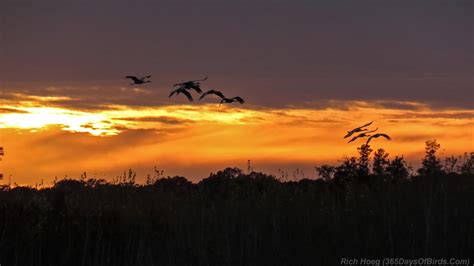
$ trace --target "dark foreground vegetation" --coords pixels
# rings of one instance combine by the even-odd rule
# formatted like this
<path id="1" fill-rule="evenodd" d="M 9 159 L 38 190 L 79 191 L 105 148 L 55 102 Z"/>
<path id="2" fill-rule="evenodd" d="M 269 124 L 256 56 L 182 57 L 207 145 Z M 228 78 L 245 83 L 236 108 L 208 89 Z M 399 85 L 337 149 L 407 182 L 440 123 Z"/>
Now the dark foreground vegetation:
<path id="1" fill-rule="evenodd" d="M 317 166 L 320 179 L 283 182 L 272 176 L 253 172 L 245 174 L 238 168 L 228 168 L 194 184 L 181 177 L 149 178 L 146 185 L 135 184 L 133 172 L 124 176 L 122 182 L 108 183 L 103 180 L 87 179 L 58 181 L 53 187 L 39 190 L 25 187 L 4 187 L 0 192 L 0 265 L 338 265 L 342 257 L 357 258 L 365 257 L 374 258 L 393 257 L 416 258 L 423 257 L 468 258 L 474 249 L 474 153 L 459 158 L 451 157 L 443 161 L 436 157 L 437 142 L 428 142 L 422 168 L 412 174 L 401 156 L 390 159 L 382 149 L 373 153 L 368 145 L 359 147 L 360 157 L 347 159 L 339 166 Z"/>

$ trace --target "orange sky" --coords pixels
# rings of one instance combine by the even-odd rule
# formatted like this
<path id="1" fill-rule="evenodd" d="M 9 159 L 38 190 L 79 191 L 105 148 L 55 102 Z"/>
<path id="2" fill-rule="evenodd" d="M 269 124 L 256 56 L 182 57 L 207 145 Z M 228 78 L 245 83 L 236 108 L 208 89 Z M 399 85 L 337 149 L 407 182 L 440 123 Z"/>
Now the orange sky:
<path id="1" fill-rule="evenodd" d="M 0 164 L 0 172 L 5 176 L 0 185 L 8 182 L 10 175 L 13 183 L 34 185 L 42 180 L 49 182 L 55 177 L 77 177 L 86 170 L 89 177 L 114 178 L 128 168 L 137 170 L 140 182 L 156 166 L 169 175 L 183 175 L 195 181 L 227 166 L 247 167 L 247 160 L 251 160 L 254 170 L 277 174 L 280 168 L 291 175 L 296 168 L 302 169 L 306 177 L 315 177 L 314 166 L 355 155 L 362 141 L 349 144 L 342 138 L 347 130 L 374 120 L 373 127 L 393 137 L 392 141 L 378 139 L 372 143 L 372 148 L 384 147 L 392 156 L 403 155 L 415 166 L 420 162 L 426 139 L 436 139 L 442 144 L 440 152 L 443 156 L 473 151 L 474 114 L 472 32 L 472 1 L 442 1 L 437 4 L 432 1 L 315 1 L 145 1 L 132 4 L 127 1 L 67 1 L 59 0 L 27 1 L 2 1 L 0 12 L 0 143 L 6 154 Z M 173 84 L 206 77 L 202 84 L 202 90 L 219 89 L 228 97 L 241 96 L 247 103 L 218 107 L 215 98 L 207 97 L 190 103 L 183 95 L 168 97 Z M 151 83 L 131 87 L 127 75 L 151 76 Z"/>
<path id="2" fill-rule="evenodd" d="M 392 155 L 403 155 L 416 165 L 424 150 L 424 140 L 436 138 L 442 145 L 443 155 L 459 154 L 473 150 L 474 111 L 467 109 L 435 109 L 418 102 L 392 102 L 392 106 L 403 106 L 399 108 L 387 108 L 386 102 L 378 101 L 328 101 L 324 107 L 308 104 L 303 108 L 268 108 L 244 105 L 220 106 L 212 104 L 200 105 L 174 105 L 154 107 L 109 106 L 103 110 L 87 111 L 72 110 L 53 103 L 64 99 L 58 97 L 23 96 L 22 100 L 3 100 L 0 109 L 0 142 L 6 150 L 6 154 L 0 166 L 5 177 L 2 183 L 7 183 L 10 175 L 13 183 L 33 185 L 43 179 L 47 183 L 57 177 L 77 177 L 86 170 L 89 177 L 112 178 L 122 173 L 124 169 L 133 168 L 139 173 L 139 182 L 144 180 L 146 173 L 152 173 L 154 165 L 164 170 L 166 175 L 183 175 L 193 180 L 198 180 L 226 166 L 236 166 L 246 169 L 247 160 L 251 160 L 255 170 L 276 173 L 280 168 L 291 173 L 297 168 L 303 169 L 306 177 L 316 177 L 313 166 L 326 162 L 333 162 L 356 154 L 356 149 L 363 141 L 348 144 L 342 138 L 347 130 L 373 120 L 375 121 L 372 127 L 393 137 L 392 141 L 377 139 L 372 144 L 373 148 L 383 147 Z"/>

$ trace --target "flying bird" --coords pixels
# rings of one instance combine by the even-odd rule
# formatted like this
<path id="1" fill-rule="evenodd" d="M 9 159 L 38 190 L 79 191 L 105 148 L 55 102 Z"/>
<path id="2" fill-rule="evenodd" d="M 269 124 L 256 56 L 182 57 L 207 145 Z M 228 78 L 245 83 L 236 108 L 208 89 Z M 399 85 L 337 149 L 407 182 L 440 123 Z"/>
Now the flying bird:
<path id="1" fill-rule="evenodd" d="M 148 79 L 152 76 L 150 75 L 149 75 L 141 78 L 139 78 L 135 76 L 126 76 L 125 78 L 131 79 L 134 82 L 129 85 L 139 85 L 144 83 L 148 83 L 152 81 L 146 80 L 145 82 L 145 79 Z"/>
<path id="2" fill-rule="evenodd" d="M 374 138 L 383 137 L 387 139 L 387 140 L 391 140 L 391 138 L 386 134 L 382 133 L 378 133 L 376 134 L 375 134 L 369 137 L 366 143 L 366 145 L 368 145 L 370 141 Z"/>
<path id="3" fill-rule="evenodd" d="M 181 93 L 185 95 L 188 99 L 188 100 L 192 102 L 193 101 L 193 97 L 191 96 L 190 92 L 188 92 L 185 88 L 181 87 L 180 87 L 177 89 L 173 90 L 169 96 L 169 98 L 173 96 L 174 94 L 179 95 Z"/>
<path id="4" fill-rule="evenodd" d="M 359 138 L 368 137 L 372 136 L 367 133 L 371 133 L 374 132 L 378 130 L 378 128 L 377 128 L 374 130 L 361 133 L 358 135 L 352 138 L 348 143 L 352 142 Z"/>
<path id="5" fill-rule="evenodd" d="M 179 86 L 179 88 L 182 88 L 187 90 L 192 89 L 196 91 L 198 93 L 202 93 L 202 91 L 200 87 L 200 82 L 208 79 L 208 76 L 205 77 L 205 78 L 197 80 L 193 80 L 174 84 L 173 87 Z"/>
<path id="6" fill-rule="evenodd" d="M 219 105 L 223 103 L 229 103 L 238 102 L 241 104 L 245 103 L 245 100 L 238 96 L 232 98 L 228 98 L 224 96 L 222 92 L 215 90 L 209 90 L 201 95 L 199 99 L 200 100 L 204 98 L 206 96 L 210 94 L 214 94 L 220 97 L 221 99 Z"/>
<path id="7" fill-rule="evenodd" d="M 210 94 L 214 94 L 220 97 L 221 98 L 225 98 L 225 97 L 222 93 L 222 92 L 216 90 L 210 89 L 212 90 L 209 90 L 201 95 L 199 99 L 200 100 L 204 98 L 206 96 Z"/>
<path id="8" fill-rule="evenodd" d="M 371 125 L 374 121 L 371 121 L 371 122 L 359 127 L 355 128 L 352 130 L 347 132 L 347 134 L 343 137 L 346 138 L 347 138 L 351 136 L 355 133 L 368 130 L 369 129 L 365 129 L 365 127 L 367 127 Z"/>

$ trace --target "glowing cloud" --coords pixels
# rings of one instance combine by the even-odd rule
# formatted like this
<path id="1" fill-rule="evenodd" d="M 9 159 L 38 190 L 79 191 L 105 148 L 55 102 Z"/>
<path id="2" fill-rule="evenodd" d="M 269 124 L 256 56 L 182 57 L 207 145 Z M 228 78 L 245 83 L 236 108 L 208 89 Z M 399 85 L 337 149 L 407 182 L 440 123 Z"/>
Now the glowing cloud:
<path id="1" fill-rule="evenodd" d="M 302 167 L 309 173 L 315 164 L 335 161 L 346 155 L 352 155 L 363 141 L 347 144 L 347 139 L 341 139 L 346 131 L 369 121 L 375 120 L 373 127 L 393 137 L 393 141 L 377 140 L 372 143 L 373 148 L 383 147 L 392 154 L 403 154 L 409 159 L 419 159 L 423 151 L 424 140 L 437 138 L 445 148 L 445 154 L 458 154 L 473 149 L 474 110 L 450 109 L 437 110 L 417 102 L 331 102 L 326 107 L 282 108 L 278 109 L 255 107 L 204 105 L 177 105 L 154 107 L 138 107 L 115 105 L 96 111 L 81 111 L 50 105 L 59 98 L 29 97 L 20 101 L 5 101 L 0 114 L 1 142 L 9 154 L 2 163 L 6 174 L 11 173 L 23 183 L 31 183 L 33 178 L 38 176 L 50 178 L 66 174 L 75 175 L 85 171 L 112 177 L 119 171 L 131 167 L 145 173 L 157 163 L 165 166 L 169 174 L 180 174 L 197 179 L 202 178 L 212 170 L 231 165 L 243 166 L 249 158 L 262 170 L 273 172 L 282 167 Z"/>

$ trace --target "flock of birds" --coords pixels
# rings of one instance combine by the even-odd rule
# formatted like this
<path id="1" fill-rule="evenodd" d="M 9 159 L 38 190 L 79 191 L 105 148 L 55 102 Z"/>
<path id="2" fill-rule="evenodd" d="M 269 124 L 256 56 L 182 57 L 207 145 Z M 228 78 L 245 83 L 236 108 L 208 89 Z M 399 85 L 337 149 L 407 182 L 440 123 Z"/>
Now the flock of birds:
<path id="1" fill-rule="evenodd" d="M 190 91 L 193 90 L 197 93 L 202 95 L 198 98 L 200 100 L 209 95 L 216 95 L 221 99 L 219 105 L 223 103 L 230 103 L 237 102 L 241 104 L 245 103 L 244 99 L 238 96 L 232 98 L 228 98 L 220 91 L 211 89 L 203 93 L 201 86 L 201 82 L 205 81 L 209 78 L 207 76 L 202 79 L 192 80 L 174 84 L 173 89 L 169 96 L 170 98 L 174 95 L 184 94 L 188 100 L 192 102 L 194 100 Z M 348 143 L 352 142 L 360 138 L 367 138 L 366 145 L 368 145 L 371 140 L 376 138 L 383 137 L 390 141 L 392 139 L 386 134 L 383 133 L 369 134 L 375 132 L 379 129 L 378 128 L 369 131 L 367 127 L 371 125 L 375 121 L 373 121 L 362 126 L 355 128 L 350 131 L 348 131 L 344 138 L 348 138 L 352 136 L 357 133 L 360 133 L 350 139 Z M 130 79 L 134 82 L 129 85 L 140 85 L 146 83 L 150 83 L 151 74 L 150 75 L 139 78 L 135 76 L 126 76 L 127 79 Z"/>
<path id="2" fill-rule="evenodd" d="M 359 134 L 355 136 L 347 142 L 349 143 L 354 141 L 360 138 L 367 138 L 366 145 L 368 145 L 371 140 L 375 138 L 383 137 L 387 139 L 387 140 L 391 140 L 390 136 L 384 133 L 377 133 L 372 135 L 368 133 L 372 133 L 378 130 L 378 127 L 374 130 L 369 131 L 366 127 L 370 126 L 374 121 L 371 121 L 371 122 L 359 127 L 355 128 L 350 131 L 348 131 L 344 138 L 348 138 L 355 134 L 355 133 L 359 133 Z"/>
<path id="3" fill-rule="evenodd" d="M 202 95 L 199 97 L 199 101 L 208 95 L 215 95 L 221 98 L 219 105 L 223 103 L 230 103 L 237 102 L 241 104 L 245 103 L 244 99 L 238 96 L 232 98 L 228 98 L 224 96 L 224 94 L 220 91 L 211 89 L 203 93 L 200 86 L 202 81 L 205 81 L 209 78 L 206 76 L 205 78 L 197 80 L 192 80 L 174 84 L 173 86 L 175 89 L 170 93 L 169 98 L 176 94 L 177 95 L 182 94 L 187 97 L 188 100 L 192 102 L 194 100 L 189 90 L 193 90 L 197 93 Z M 139 85 L 150 82 L 151 75 L 140 78 L 133 76 L 126 76 L 126 78 L 130 79 L 134 82 L 129 85 Z"/>

